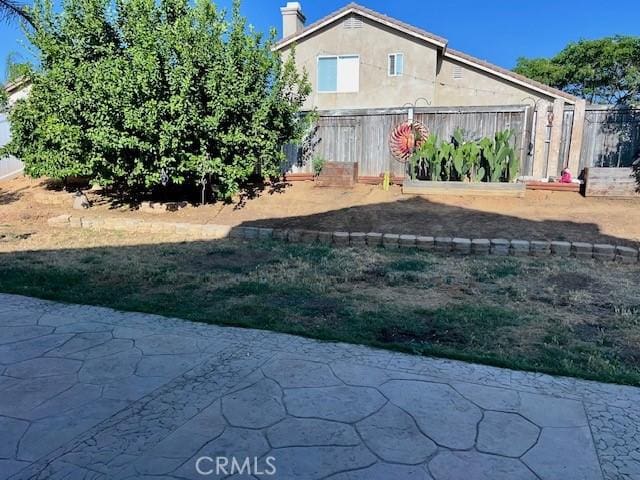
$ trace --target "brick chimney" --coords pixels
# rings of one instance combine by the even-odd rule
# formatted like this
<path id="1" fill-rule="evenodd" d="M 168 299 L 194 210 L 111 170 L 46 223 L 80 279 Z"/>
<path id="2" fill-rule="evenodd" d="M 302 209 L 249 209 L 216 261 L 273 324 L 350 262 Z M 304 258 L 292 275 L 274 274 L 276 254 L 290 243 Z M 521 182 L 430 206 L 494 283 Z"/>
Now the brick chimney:
<path id="1" fill-rule="evenodd" d="M 302 8 L 300 2 L 288 2 L 286 6 L 281 8 L 283 27 L 282 33 L 284 38 L 291 36 L 303 29 L 306 19 L 302 12 Z"/>

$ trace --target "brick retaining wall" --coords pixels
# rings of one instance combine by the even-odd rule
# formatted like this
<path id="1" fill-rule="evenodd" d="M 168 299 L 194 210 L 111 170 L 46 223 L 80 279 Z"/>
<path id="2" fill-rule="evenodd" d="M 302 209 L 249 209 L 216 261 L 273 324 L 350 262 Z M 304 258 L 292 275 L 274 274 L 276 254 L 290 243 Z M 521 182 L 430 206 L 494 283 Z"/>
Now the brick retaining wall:
<path id="1" fill-rule="evenodd" d="M 627 263 L 635 263 L 640 261 L 638 248 L 582 242 L 492 239 L 475 239 L 444 237 L 420 236 L 408 234 L 400 234 L 369 232 L 330 232 L 295 229 L 279 229 L 255 227 L 233 227 L 229 225 L 155 222 L 132 219 L 121 219 L 114 217 L 83 217 L 67 215 L 49 218 L 48 224 L 57 227 L 89 228 L 100 230 L 116 230 L 149 233 L 169 233 L 181 235 L 188 238 L 213 240 L 217 239 L 234 238 L 249 240 L 270 239 L 295 243 L 317 243 L 337 246 L 403 248 L 413 248 L 464 255 L 529 256 L 540 257 L 544 256 L 590 258 Z"/>

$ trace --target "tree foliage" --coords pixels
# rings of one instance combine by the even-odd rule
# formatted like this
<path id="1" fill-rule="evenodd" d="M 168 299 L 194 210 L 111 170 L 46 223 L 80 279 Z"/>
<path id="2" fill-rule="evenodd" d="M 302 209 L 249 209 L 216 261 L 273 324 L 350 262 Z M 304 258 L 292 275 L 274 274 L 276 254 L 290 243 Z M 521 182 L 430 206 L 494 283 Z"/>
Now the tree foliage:
<path id="1" fill-rule="evenodd" d="M 567 45 L 562 51 L 552 58 L 519 58 L 514 70 L 518 73 L 586 99 L 592 103 L 599 103 L 629 105 L 640 103 L 640 37 L 628 36 L 617 36 L 594 40 L 583 40 Z"/>
<path id="2" fill-rule="evenodd" d="M 12 139 L 6 151 L 22 159 L 28 175 L 58 178 L 86 176 L 96 183 L 129 192 L 148 192 L 167 182 L 178 184 L 196 184 L 206 177 L 226 195 L 236 193 L 249 176 L 257 172 L 264 176 L 278 175 L 283 158 L 282 145 L 300 135 L 304 128 L 297 115 L 310 90 L 306 75 L 296 70 L 293 55 L 284 62 L 272 49 L 275 31 L 267 39 L 251 30 L 239 12 L 239 2 L 235 1 L 230 18 L 208 0 L 114 0 L 64 0 L 61 14 L 54 11 L 50 0 L 38 0 L 32 14 L 36 28 L 27 35 L 38 51 L 40 68 L 32 74 L 32 90 L 27 100 L 18 103 L 11 113 Z"/>
<path id="3" fill-rule="evenodd" d="M 20 20 L 26 22 L 31 25 L 33 24 L 32 19 L 27 7 L 20 2 L 13 0 L 0 0 L 0 21 L 9 22 L 7 21 Z"/>

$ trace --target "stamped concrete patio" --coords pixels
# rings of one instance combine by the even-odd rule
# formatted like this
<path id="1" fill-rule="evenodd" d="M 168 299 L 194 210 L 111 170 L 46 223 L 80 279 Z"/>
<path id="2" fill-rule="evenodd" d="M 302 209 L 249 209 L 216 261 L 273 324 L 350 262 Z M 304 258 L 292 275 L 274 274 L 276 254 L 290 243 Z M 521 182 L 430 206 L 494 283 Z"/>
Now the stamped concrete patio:
<path id="1" fill-rule="evenodd" d="M 413 356 L 350 345 L 325 343 L 269 332 L 216 327 L 150 315 L 117 312 L 110 309 L 63 304 L 0 294 L 0 478 L 77 479 L 182 479 L 215 478 L 215 457 L 251 458 L 240 478 L 372 480 L 377 479 L 495 480 L 508 479 L 640 479 L 640 389 Z M 266 476 L 268 456 L 276 469 L 275 476 Z M 196 472 L 196 460 L 205 457 L 199 465 L 205 476 Z"/>

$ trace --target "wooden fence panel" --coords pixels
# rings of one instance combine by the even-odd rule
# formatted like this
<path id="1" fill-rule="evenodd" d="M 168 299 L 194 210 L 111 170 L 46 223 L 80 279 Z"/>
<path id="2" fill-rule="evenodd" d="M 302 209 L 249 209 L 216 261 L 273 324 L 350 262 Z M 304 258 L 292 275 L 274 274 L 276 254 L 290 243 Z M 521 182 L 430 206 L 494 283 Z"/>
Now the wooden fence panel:
<path id="1" fill-rule="evenodd" d="M 318 113 L 317 143 L 311 158 L 316 154 L 328 161 L 343 162 L 359 162 L 359 176 L 377 176 L 386 171 L 390 171 L 393 176 L 404 176 L 406 172 L 406 165 L 396 160 L 389 151 L 388 141 L 392 129 L 408 119 L 408 109 L 369 109 L 359 110 L 324 111 Z M 414 109 L 414 119 L 422 122 L 442 139 L 449 140 L 457 128 L 462 128 L 467 138 L 476 139 L 487 136 L 492 136 L 498 131 L 509 129 L 514 131 L 513 143 L 518 149 L 522 158 L 526 157 L 526 151 L 530 136 L 526 129 L 530 107 L 522 106 L 501 106 L 499 107 L 473 107 L 447 108 L 431 107 Z M 284 166 L 285 171 L 296 173 L 310 173 L 312 169 L 310 158 L 301 161 L 299 148 L 289 145 L 284 148 L 287 160 Z"/>
<path id="2" fill-rule="evenodd" d="M 622 108 L 613 108 L 609 106 L 589 106 L 586 112 L 580 166 L 580 170 L 587 167 L 627 167 L 631 165 L 640 150 L 640 109 Z"/>

